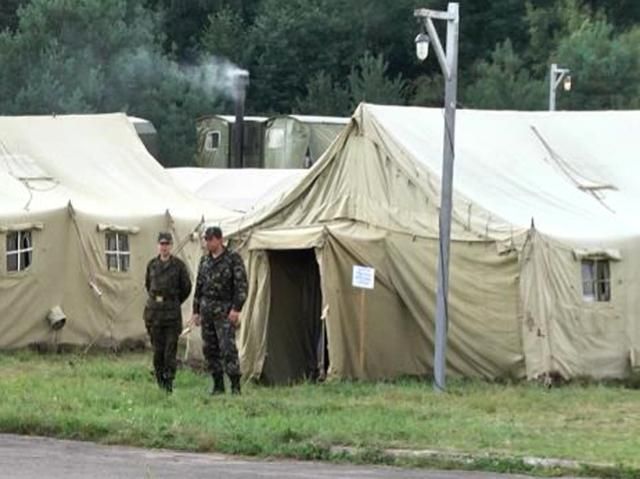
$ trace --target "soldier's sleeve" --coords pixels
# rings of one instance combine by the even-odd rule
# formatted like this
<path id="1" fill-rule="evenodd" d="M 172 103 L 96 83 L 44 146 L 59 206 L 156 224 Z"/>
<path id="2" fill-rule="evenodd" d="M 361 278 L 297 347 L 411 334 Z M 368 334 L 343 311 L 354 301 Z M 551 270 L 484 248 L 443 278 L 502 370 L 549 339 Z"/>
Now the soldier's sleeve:
<path id="1" fill-rule="evenodd" d="M 180 303 L 183 303 L 189 296 L 192 287 L 192 283 L 186 266 L 184 262 L 180 262 L 179 289 L 179 297 Z"/>
<path id="2" fill-rule="evenodd" d="M 203 286 L 203 282 L 202 265 L 203 267 L 205 257 L 203 256 L 200 261 L 197 274 L 196 280 L 196 284 L 194 293 L 193 304 L 192 310 L 194 314 L 200 314 L 200 299 L 202 294 Z"/>
<path id="3" fill-rule="evenodd" d="M 147 265 L 145 277 L 145 289 L 147 292 L 148 293 L 149 292 L 150 284 L 150 274 L 151 260 Z"/>
<path id="4" fill-rule="evenodd" d="M 232 256 L 233 279 L 234 285 L 233 309 L 240 312 L 247 298 L 248 290 L 248 284 L 246 271 L 243 260 L 239 254 L 234 252 Z"/>

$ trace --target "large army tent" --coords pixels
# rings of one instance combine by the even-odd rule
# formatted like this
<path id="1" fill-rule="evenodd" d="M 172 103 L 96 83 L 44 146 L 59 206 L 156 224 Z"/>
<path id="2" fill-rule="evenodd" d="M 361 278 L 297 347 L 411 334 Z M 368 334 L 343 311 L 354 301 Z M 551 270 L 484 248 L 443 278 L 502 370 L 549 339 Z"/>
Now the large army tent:
<path id="1" fill-rule="evenodd" d="M 246 213 L 265 205 L 275 200 L 301 179 L 308 170 L 272 169 L 220 169 L 184 167 L 167 169 L 170 175 L 184 188 L 190 191 L 197 197 L 237 212 Z"/>
<path id="2" fill-rule="evenodd" d="M 457 116 L 447 361 L 448 373 L 482 378 L 563 376 L 622 377 L 636 364 L 640 338 L 640 223 L 636 211 L 640 203 L 639 112 L 504 112 L 460 110 Z M 243 311 L 241 359 L 246 376 L 280 383 L 315 374 L 327 367 L 334 376 L 372 379 L 429 374 L 432 369 L 440 179 L 443 132 L 443 111 L 434 109 L 362 105 L 358 108 L 346 129 L 309 173 L 277 203 L 224 226 L 235 233 L 234 242 L 247 259 L 251 278 L 250 297 Z M 354 266 L 373 267 L 376 273 L 373 289 L 354 288 Z"/>
<path id="3" fill-rule="evenodd" d="M 333 142 L 348 123 L 348 118 L 317 116 L 293 115 L 283 115 L 270 118 L 265 125 L 264 168 L 307 168 L 317 161 Z"/>
<path id="4" fill-rule="evenodd" d="M 145 332 L 141 316 L 144 303 L 144 274 L 146 263 L 155 253 L 156 234 L 162 230 L 172 231 L 181 257 L 192 267 L 197 264 L 201 252 L 199 237 L 193 233 L 203 221 L 215 222 L 234 213 L 198 199 L 178 186 L 146 150 L 131 124 L 123 114 L 81 116 L 0 117 L 0 349 L 17 348 L 32 344 L 53 342 L 77 345 L 114 344 L 144 338 Z M 66 324 L 59 330 L 50 327 L 63 325 L 58 320 L 66 315 Z"/>

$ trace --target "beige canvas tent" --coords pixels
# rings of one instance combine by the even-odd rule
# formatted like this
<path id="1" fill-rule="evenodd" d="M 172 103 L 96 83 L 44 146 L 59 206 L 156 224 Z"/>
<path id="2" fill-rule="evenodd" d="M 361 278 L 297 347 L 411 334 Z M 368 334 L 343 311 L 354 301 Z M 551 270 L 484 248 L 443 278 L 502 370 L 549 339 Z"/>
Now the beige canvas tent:
<path id="1" fill-rule="evenodd" d="M 300 180 L 308 170 L 296 169 L 221 169 L 184 167 L 166 169 L 177 183 L 194 194 L 198 198 L 237 212 L 246 213 L 257 209 L 271 203 Z"/>
<path id="2" fill-rule="evenodd" d="M 0 117 L 0 349 L 17 348 L 36 343 L 61 343 L 77 345 L 106 344 L 111 345 L 146 337 L 141 315 L 145 299 L 144 272 L 148 259 L 155 254 L 156 235 L 161 229 L 174 232 L 178 253 L 193 269 L 200 257 L 200 242 L 197 234 L 192 235 L 203 220 L 215 222 L 234 213 L 207 202 L 203 202 L 179 187 L 146 150 L 126 116 L 122 114 L 22 117 Z M 62 316 L 67 316 L 64 326 L 59 320 Z"/>
<path id="3" fill-rule="evenodd" d="M 265 133 L 264 168 L 308 168 L 319 159 L 348 123 L 348 118 L 298 115 L 283 115 L 270 118 L 266 123 Z"/>
<path id="4" fill-rule="evenodd" d="M 640 199 L 639 112 L 501 112 L 461 110 L 457 115 L 455 184 L 450 281 L 447 367 L 450 374 L 484 378 L 560 376 L 623 377 L 634 367 L 640 342 L 639 314 L 640 226 L 636 212 Z M 329 151 L 280 202 L 225 226 L 237 232 L 234 241 L 247 260 L 251 277 L 250 297 L 243 311 L 241 358 L 245 375 L 276 383 L 314 375 L 326 367 L 333 376 L 371 379 L 430 374 L 432 368 L 439 196 L 443 130 L 442 110 L 362 105 Z M 375 269 L 373 289 L 354 288 L 354 265 Z"/>

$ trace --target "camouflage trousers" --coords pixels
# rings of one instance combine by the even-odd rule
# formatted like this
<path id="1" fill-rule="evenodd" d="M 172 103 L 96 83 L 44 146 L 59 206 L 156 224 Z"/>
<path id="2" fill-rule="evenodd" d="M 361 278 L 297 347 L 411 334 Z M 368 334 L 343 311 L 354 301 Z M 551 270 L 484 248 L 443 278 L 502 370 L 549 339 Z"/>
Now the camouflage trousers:
<path id="1" fill-rule="evenodd" d="M 145 321 L 145 325 L 149 334 L 153 350 L 153 362 L 156 378 L 171 382 L 174 380 L 177 368 L 177 349 L 179 337 L 182 329 L 182 321 L 180 315 L 168 317 L 166 312 L 160 312 L 149 309 L 145 309 L 144 317 Z"/>
<path id="2" fill-rule="evenodd" d="M 210 372 L 214 375 L 219 375 L 225 372 L 230 376 L 241 376 L 238 352 L 236 344 L 235 332 L 235 328 L 228 319 L 229 307 L 223 304 L 212 303 L 214 304 L 203 305 L 201 309 L 201 332 L 203 343 L 203 354 Z"/>

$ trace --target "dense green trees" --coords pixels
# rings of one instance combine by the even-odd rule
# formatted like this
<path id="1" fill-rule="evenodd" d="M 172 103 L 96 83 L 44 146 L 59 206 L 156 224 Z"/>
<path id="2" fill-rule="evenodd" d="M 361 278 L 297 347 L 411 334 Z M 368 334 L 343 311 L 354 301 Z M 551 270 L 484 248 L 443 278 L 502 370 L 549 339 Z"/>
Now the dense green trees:
<path id="1" fill-rule="evenodd" d="M 442 77 L 434 57 L 422 64 L 415 59 L 413 40 L 418 28 L 412 13 L 415 7 L 446 9 L 445 0 L 107 0 L 1 0 L 0 15 L 0 114 L 124 111 L 151 119 L 160 131 L 162 162 L 169 164 L 190 164 L 194 146 L 194 119 L 201 114 L 231 110 L 223 70 L 226 59 L 251 71 L 251 79 L 247 107 L 250 113 L 265 114 L 291 111 L 314 114 L 348 115 L 360 101 L 439 106 L 442 102 Z M 532 109 L 546 109 L 549 64 L 554 61 L 572 70 L 574 90 L 558 96 L 558 107 L 571 109 L 636 108 L 640 105 L 640 3 L 636 0 L 460 0 L 461 19 L 459 101 L 462 107 Z M 443 37 L 445 25 L 438 25 Z"/>
<path id="2" fill-rule="evenodd" d="M 613 26 L 602 19 L 597 20 L 587 20 L 567 37 L 561 39 L 555 57 L 564 64 L 570 65 L 575 74 L 574 87 L 570 95 L 563 96 L 560 106 L 572 109 L 601 109 L 605 108 L 618 109 L 638 108 L 640 104 L 640 42 L 640 28 L 635 28 L 621 34 L 616 34 Z"/>
<path id="3" fill-rule="evenodd" d="M 18 8 L 28 0 L 3 0 L 0 3 L 0 31 L 5 29 L 14 30 L 17 25 L 18 19 Z"/>
<path id="4" fill-rule="evenodd" d="M 32 0 L 20 12 L 16 31 L 0 34 L 0 92 L 0 111 L 4 114 L 31 114 L 123 111 L 150 119 L 159 130 L 161 157 L 166 164 L 182 164 L 190 160 L 195 142 L 193 118 L 221 106 L 214 91 L 205 89 L 193 72 L 182 69 L 164 53 L 161 46 L 165 36 L 162 27 L 162 15 L 145 7 L 142 0 Z"/>
<path id="5" fill-rule="evenodd" d="M 546 104 L 547 84 L 544 78 L 533 78 L 531 74 L 526 68 L 523 61 L 514 50 L 510 39 L 496 46 L 489 60 L 476 63 L 472 75 L 473 81 L 468 82 L 464 94 L 465 101 L 469 101 L 473 107 L 488 109 L 528 109 L 532 110 L 544 108 Z"/>

